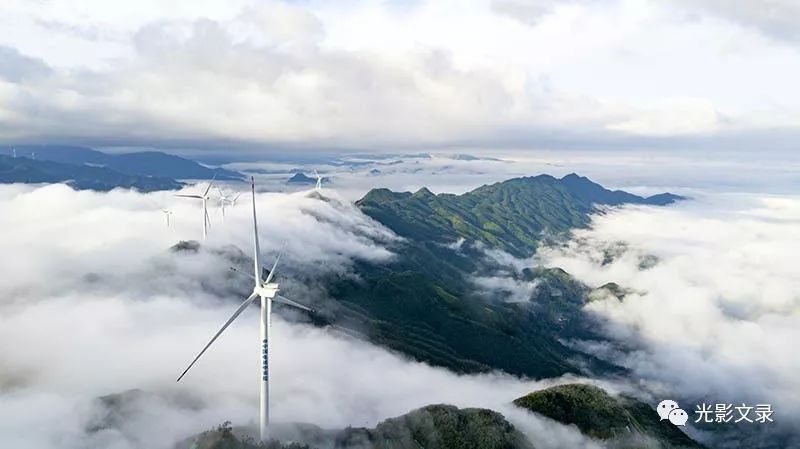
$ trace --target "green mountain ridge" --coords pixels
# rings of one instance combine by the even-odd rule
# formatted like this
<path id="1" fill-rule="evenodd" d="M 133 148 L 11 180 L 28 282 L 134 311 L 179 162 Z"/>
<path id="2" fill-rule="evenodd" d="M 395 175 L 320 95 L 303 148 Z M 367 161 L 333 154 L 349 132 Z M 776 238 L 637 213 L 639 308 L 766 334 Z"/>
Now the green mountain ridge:
<path id="1" fill-rule="evenodd" d="M 481 187 L 461 195 L 435 194 L 424 188 L 414 193 L 374 189 L 357 202 L 362 211 L 404 238 L 388 248 L 398 256 L 388 264 L 356 263 L 354 277 L 330 279 L 325 283 L 329 296 L 338 300 L 330 320 L 338 325 L 358 331 L 374 342 L 422 361 L 461 372 L 482 372 L 496 370 L 534 378 L 553 377 L 568 373 L 601 373 L 622 372 L 619 368 L 576 350 L 564 342 L 575 340 L 599 340 L 603 338 L 582 310 L 591 289 L 577 281 L 562 270 L 531 267 L 518 274 L 489 259 L 483 249 L 500 249 L 518 257 L 530 257 L 543 240 L 567 236 L 570 230 L 588 225 L 597 205 L 660 204 L 682 198 L 669 194 L 646 198 L 607 189 L 577 175 L 568 175 L 561 179 L 542 176 L 519 178 Z M 536 285 L 528 302 L 509 303 L 502 292 L 479 292 L 475 276 L 504 276 L 518 283 Z M 464 243 L 457 247 L 450 244 L 461 239 Z"/>
<path id="2" fill-rule="evenodd" d="M 589 214 L 595 212 L 598 205 L 615 206 L 626 204 L 666 205 L 685 198 L 681 196 L 665 193 L 645 198 L 621 191 L 608 190 L 584 177 L 572 173 L 560 179 L 547 175 L 519 178 L 480 187 L 462 195 L 446 194 L 434 194 L 425 187 L 415 192 L 394 192 L 387 189 L 373 189 L 356 203 L 364 212 L 401 236 L 421 240 L 449 243 L 461 238 L 481 242 L 519 257 L 529 257 L 543 237 L 552 234 L 562 234 L 574 228 L 586 227 L 589 223 Z"/>
<path id="3" fill-rule="evenodd" d="M 575 425 L 581 432 L 590 437 L 602 440 L 610 440 L 613 447 L 649 447 L 648 441 L 657 441 L 663 448 L 691 448 L 700 449 L 704 447 L 693 440 L 676 426 L 668 421 L 662 421 L 652 406 L 634 398 L 626 396 L 613 396 L 597 386 L 581 384 L 565 384 L 534 392 L 512 401 L 517 406 L 542 415 L 564 424 Z"/>
<path id="4" fill-rule="evenodd" d="M 451 405 L 440 404 L 426 406 L 397 417 L 384 420 L 372 428 L 348 428 L 341 430 L 325 430 L 309 424 L 278 425 L 273 428 L 274 439 L 260 444 L 251 436 L 247 436 L 251 429 L 233 429 L 228 422 L 211 431 L 205 432 L 178 445 L 176 449 L 305 449 L 321 447 L 339 449 L 494 449 L 534 449 L 533 444 L 500 414 L 492 410 L 475 408 L 460 409 Z"/>

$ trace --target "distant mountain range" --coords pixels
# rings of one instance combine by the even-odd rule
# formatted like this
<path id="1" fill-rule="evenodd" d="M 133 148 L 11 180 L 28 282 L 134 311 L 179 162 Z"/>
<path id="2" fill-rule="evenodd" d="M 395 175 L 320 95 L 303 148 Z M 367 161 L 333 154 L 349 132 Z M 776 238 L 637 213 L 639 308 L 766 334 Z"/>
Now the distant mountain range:
<path id="1" fill-rule="evenodd" d="M 145 190 L 173 189 L 181 187 L 177 179 L 210 179 L 214 177 L 219 180 L 235 181 L 244 179 L 244 174 L 220 168 L 210 168 L 188 159 L 162 152 L 150 151 L 115 154 L 110 154 L 83 147 L 47 145 L 39 146 L 21 146 L 0 148 L 0 154 L 10 158 L 15 152 L 18 160 L 16 164 L 7 164 L 5 174 L 0 174 L 0 183 L 17 182 L 63 182 L 67 180 L 75 180 L 72 184 L 75 188 L 82 188 L 98 190 L 109 190 L 115 187 L 129 187 Z M 94 183 L 91 176 L 98 176 Z M 16 168 L 11 172 L 12 165 Z"/>
<path id="2" fill-rule="evenodd" d="M 14 158 L 0 154 L 0 184 L 5 183 L 65 183 L 76 189 L 86 190 L 108 191 L 118 187 L 135 189 L 144 192 L 180 189 L 183 184 L 173 179 L 147 176 L 126 174 L 104 167 L 84 165 L 77 165 L 41 160 L 35 160 L 24 157 Z"/>

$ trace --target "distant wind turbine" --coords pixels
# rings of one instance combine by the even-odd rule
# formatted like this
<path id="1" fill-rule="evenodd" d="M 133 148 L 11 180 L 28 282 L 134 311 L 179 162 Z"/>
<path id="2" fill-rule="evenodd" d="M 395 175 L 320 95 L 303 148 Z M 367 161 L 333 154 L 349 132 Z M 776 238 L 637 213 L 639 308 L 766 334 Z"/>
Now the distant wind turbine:
<path id="1" fill-rule="evenodd" d="M 214 176 L 203 193 L 202 195 L 197 195 L 177 194 L 174 196 L 189 198 L 200 199 L 202 200 L 203 218 L 203 238 L 204 242 L 207 239 L 208 229 L 210 226 L 210 221 L 207 207 L 207 203 L 211 198 L 209 193 L 213 185 L 214 180 L 216 175 Z"/>
<path id="2" fill-rule="evenodd" d="M 13 148 L 12 151 L 12 157 L 16 159 L 17 155 L 17 153 L 16 148 Z"/>
<path id="3" fill-rule="evenodd" d="M 242 193 L 237 193 L 235 197 L 230 197 L 225 195 L 222 190 L 218 188 L 219 197 L 223 220 L 225 217 L 225 210 L 226 204 L 233 206 L 235 206 L 236 202 Z"/>
<path id="4" fill-rule="evenodd" d="M 181 380 L 189 370 L 223 332 L 248 306 L 256 301 L 260 301 L 261 312 L 260 317 L 260 339 L 262 346 L 262 363 L 260 393 L 260 417 L 259 426 L 261 441 L 265 440 L 267 436 L 267 427 L 269 423 L 269 350 L 272 302 L 275 301 L 307 311 L 314 311 L 308 307 L 279 295 L 279 284 L 272 282 L 281 255 L 278 255 L 266 279 L 262 278 L 262 267 L 260 261 L 260 251 L 256 213 L 254 179 L 251 178 L 253 205 L 254 253 L 254 273 L 251 277 L 255 283 L 253 292 L 236 310 L 183 372 L 177 380 Z M 242 272 L 232 268 L 233 271 Z"/>
<path id="5" fill-rule="evenodd" d="M 316 177 L 316 183 L 315 188 L 317 191 L 321 191 L 322 187 L 322 181 L 323 179 L 319 174 L 315 168 L 314 173 Z"/>
<path id="6" fill-rule="evenodd" d="M 167 209 L 162 209 L 162 211 L 165 215 L 166 219 L 166 226 L 169 228 L 171 225 L 170 221 L 170 217 L 173 213 L 171 210 Z"/>

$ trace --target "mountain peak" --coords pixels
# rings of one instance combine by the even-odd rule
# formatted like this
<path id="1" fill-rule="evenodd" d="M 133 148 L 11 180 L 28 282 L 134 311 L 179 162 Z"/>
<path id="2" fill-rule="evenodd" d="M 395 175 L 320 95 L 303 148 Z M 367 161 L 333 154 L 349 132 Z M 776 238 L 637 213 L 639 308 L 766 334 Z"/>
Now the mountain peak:
<path id="1" fill-rule="evenodd" d="M 437 196 L 426 187 L 422 187 L 413 194 L 413 196 L 418 197 L 434 197 Z"/>
<path id="2" fill-rule="evenodd" d="M 663 205 L 676 201 L 679 197 L 667 193 L 645 198 L 625 192 L 608 190 L 586 178 L 573 173 L 560 179 L 544 174 L 529 177 L 515 178 L 489 185 L 485 185 L 461 195 L 442 194 L 437 196 L 424 187 L 412 194 L 408 192 L 398 193 L 383 189 L 374 189 L 356 203 L 364 212 L 404 237 L 452 242 L 460 238 L 482 242 L 519 256 L 528 256 L 533 253 L 543 233 L 559 233 L 586 226 L 596 205 L 646 204 Z"/>

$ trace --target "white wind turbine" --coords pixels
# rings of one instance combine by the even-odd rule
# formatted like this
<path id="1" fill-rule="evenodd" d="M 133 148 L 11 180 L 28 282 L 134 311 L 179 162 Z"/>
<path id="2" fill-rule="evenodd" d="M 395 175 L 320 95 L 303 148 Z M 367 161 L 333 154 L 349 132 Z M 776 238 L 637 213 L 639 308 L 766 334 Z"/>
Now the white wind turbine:
<path id="1" fill-rule="evenodd" d="M 260 339 L 262 346 L 262 363 L 260 393 L 260 417 L 259 426 L 261 441 L 265 440 L 267 436 L 267 427 L 269 423 L 269 350 L 272 302 L 275 301 L 311 312 L 314 310 L 277 294 L 279 290 L 278 283 L 272 282 L 280 257 L 280 253 L 265 280 L 262 276 L 262 267 L 260 261 L 260 251 L 256 213 L 254 180 L 252 180 L 254 243 L 254 275 L 251 276 L 255 283 L 253 292 L 247 299 L 243 301 L 232 315 L 199 353 L 184 371 L 176 381 L 180 381 L 188 371 L 231 323 L 252 303 L 259 301 L 260 305 Z M 232 268 L 236 272 L 240 271 Z"/>
<path id="2" fill-rule="evenodd" d="M 225 217 L 225 210 L 226 204 L 233 206 L 235 206 L 236 202 L 242 193 L 238 193 L 233 197 L 226 196 L 221 189 L 217 189 L 219 195 L 220 205 L 222 213 L 223 221 Z"/>
<path id="3" fill-rule="evenodd" d="M 323 179 L 319 174 L 315 168 L 314 173 L 316 177 L 316 183 L 315 188 L 318 192 L 321 191 L 322 187 L 322 181 Z"/>
<path id="4" fill-rule="evenodd" d="M 169 228 L 171 225 L 170 221 L 170 217 L 173 213 L 171 210 L 167 209 L 162 209 L 162 211 L 165 215 L 166 219 L 166 226 Z"/>
<path id="5" fill-rule="evenodd" d="M 174 196 L 182 197 L 200 199 L 202 200 L 203 218 L 203 240 L 207 240 L 208 229 L 210 226 L 210 221 L 207 208 L 207 203 L 211 198 L 209 193 L 213 185 L 215 178 L 216 174 L 209 183 L 202 195 L 197 195 L 177 194 Z"/>

